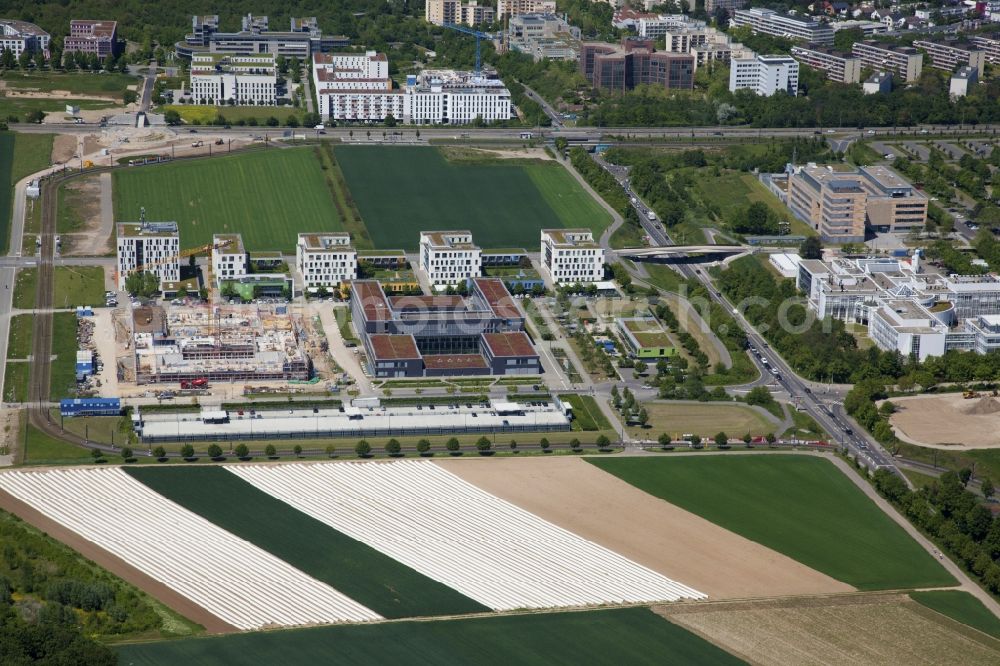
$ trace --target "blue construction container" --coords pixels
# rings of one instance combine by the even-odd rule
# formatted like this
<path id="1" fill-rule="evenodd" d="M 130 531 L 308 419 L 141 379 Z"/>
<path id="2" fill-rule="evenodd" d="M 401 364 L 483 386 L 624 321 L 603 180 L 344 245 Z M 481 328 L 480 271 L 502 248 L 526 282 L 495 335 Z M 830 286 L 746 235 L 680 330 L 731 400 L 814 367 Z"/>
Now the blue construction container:
<path id="1" fill-rule="evenodd" d="M 121 402 L 119 398 L 73 398 L 60 400 L 60 412 L 62 416 L 117 416 L 121 414 Z"/>

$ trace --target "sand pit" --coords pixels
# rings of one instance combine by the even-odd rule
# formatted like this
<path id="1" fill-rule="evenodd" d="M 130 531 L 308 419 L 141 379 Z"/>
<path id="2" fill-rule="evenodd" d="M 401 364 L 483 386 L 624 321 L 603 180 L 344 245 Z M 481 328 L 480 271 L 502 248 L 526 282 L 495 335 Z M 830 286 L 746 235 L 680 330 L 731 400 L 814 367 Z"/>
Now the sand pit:
<path id="1" fill-rule="evenodd" d="M 891 416 L 890 422 L 899 438 L 909 443 L 937 448 L 960 449 L 985 448 L 1000 448 L 1000 399 L 988 395 L 965 400 L 960 393 L 893 398 L 892 402 L 897 406 L 897 412 Z"/>
<path id="2" fill-rule="evenodd" d="M 578 458 L 567 457 L 439 460 L 438 464 L 468 481 L 577 534 L 621 554 L 674 580 L 680 581 L 717 599 L 749 598 L 849 592 L 854 588 L 644 492 Z"/>

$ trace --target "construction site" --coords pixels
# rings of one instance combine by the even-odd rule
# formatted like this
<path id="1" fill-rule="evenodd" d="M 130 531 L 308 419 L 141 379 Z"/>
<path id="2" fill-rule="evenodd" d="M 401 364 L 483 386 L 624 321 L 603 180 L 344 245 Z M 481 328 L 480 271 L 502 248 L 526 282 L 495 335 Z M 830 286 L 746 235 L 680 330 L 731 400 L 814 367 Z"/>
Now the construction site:
<path id="1" fill-rule="evenodd" d="M 291 315 L 285 305 L 248 304 L 219 306 L 157 305 L 138 307 L 132 310 L 130 339 L 125 343 L 131 350 L 119 372 L 120 378 L 137 384 L 174 383 L 186 388 L 201 388 L 214 381 L 224 382 L 280 380 L 306 381 L 312 377 L 312 363 L 306 348 L 310 335 L 301 318 Z"/>

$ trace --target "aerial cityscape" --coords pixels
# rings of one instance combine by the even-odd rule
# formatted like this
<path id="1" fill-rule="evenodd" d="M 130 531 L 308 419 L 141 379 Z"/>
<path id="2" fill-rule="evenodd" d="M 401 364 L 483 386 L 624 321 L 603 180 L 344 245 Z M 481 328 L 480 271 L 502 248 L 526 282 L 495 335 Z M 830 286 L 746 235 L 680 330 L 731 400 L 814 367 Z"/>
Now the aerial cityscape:
<path id="1" fill-rule="evenodd" d="M 1000 252 L 1000 0 L 781 0 L 402 0 L 244 5 L 233 0 L 148 4 L 42 0 L 0 7 L 0 481 L 0 664 L 629 664 L 984 664 L 1000 664 Z"/>

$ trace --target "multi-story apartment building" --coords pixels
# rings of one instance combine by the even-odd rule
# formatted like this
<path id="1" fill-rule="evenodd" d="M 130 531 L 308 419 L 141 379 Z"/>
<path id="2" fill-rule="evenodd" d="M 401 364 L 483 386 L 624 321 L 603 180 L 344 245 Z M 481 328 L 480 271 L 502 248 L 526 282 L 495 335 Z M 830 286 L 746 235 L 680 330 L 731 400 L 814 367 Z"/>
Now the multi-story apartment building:
<path id="1" fill-rule="evenodd" d="M 891 170 L 880 166 L 861 168 L 857 171 L 843 172 L 811 164 L 793 170 L 789 177 L 787 203 L 792 212 L 818 232 L 824 240 L 838 242 L 858 242 L 864 239 L 866 225 L 880 232 L 904 232 L 923 228 L 926 223 L 928 202 L 927 197 Z"/>
<path id="2" fill-rule="evenodd" d="M 162 282 L 180 280 L 179 254 L 180 250 L 178 226 L 176 222 L 147 222 L 144 210 L 138 223 L 117 223 L 117 284 L 119 289 L 124 289 L 126 279 L 136 271 L 152 272 Z"/>
<path id="3" fill-rule="evenodd" d="M 898 75 L 904 82 L 909 83 L 916 81 L 919 77 L 922 70 L 923 56 L 916 48 L 891 45 L 870 40 L 854 42 L 851 52 L 860 59 L 862 67 L 880 71 L 891 71 Z"/>
<path id="4" fill-rule="evenodd" d="M 585 229 L 542 229 L 541 234 L 541 242 L 540 246 L 542 267 L 548 272 L 553 282 L 558 285 L 594 282 L 604 280 L 605 252 L 594 240 L 592 231 Z"/>
<path id="5" fill-rule="evenodd" d="M 474 244 L 470 231 L 426 231 L 420 233 L 419 250 L 419 267 L 427 276 L 431 287 L 455 285 L 480 276 L 482 271 L 482 250 Z"/>
<path id="6" fill-rule="evenodd" d="M 323 119 L 373 121 L 384 121 L 389 115 L 401 121 L 403 117 L 403 98 L 401 90 L 394 90 L 390 76 L 387 56 L 373 51 L 362 53 L 329 54 L 319 53 L 313 55 L 312 79 L 318 105 L 318 113 Z"/>
<path id="7" fill-rule="evenodd" d="M 351 244 L 350 234 L 344 232 L 336 233 L 307 233 L 299 234 L 296 249 L 296 267 L 301 276 L 306 289 L 323 287 L 328 288 L 335 288 L 346 282 L 357 279 L 357 251 Z"/>
<path id="8" fill-rule="evenodd" d="M 477 120 L 489 122 L 510 120 L 512 111 L 510 92 L 496 75 L 484 73 L 477 75 L 471 72 L 452 70 L 424 70 L 416 75 L 408 75 L 404 91 L 404 103 L 403 120 L 408 124 L 468 124 Z"/>
<path id="9" fill-rule="evenodd" d="M 985 60 L 992 64 L 1000 64 L 1000 34 L 980 35 L 969 35 L 970 42 L 983 51 L 985 55 Z"/>
<path id="10" fill-rule="evenodd" d="M 642 16 L 636 20 L 636 31 L 639 37 L 651 39 L 658 39 L 662 37 L 668 32 L 686 30 L 684 29 L 695 30 L 704 29 L 707 25 L 704 21 L 692 18 L 683 14 L 665 14 L 656 16 Z"/>
<path id="11" fill-rule="evenodd" d="M 727 11 L 732 15 L 737 10 L 743 9 L 749 4 L 749 0 L 705 0 L 705 11 L 708 15 L 712 15 L 717 9 L 723 9 Z"/>
<path id="12" fill-rule="evenodd" d="M 626 91 L 643 84 L 657 85 L 670 89 L 693 89 L 694 57 L 690 55 L 655 51 L 652 40 L 625 39 L 619 46 L 610 43 L 586 42 L 581 45 L 579 71 L 597 88 L 615 91 Z"/>
<path id="13" fill-rule="evenodd" d="M 190 73 L 190 85 L 192 102 L 197 104 L 276 105 L 278 96 L 278 78 L 274 54 L 248 55 L 231 55 L 216 53 L 198 53 L 193 55 Z"/>
<path id="14" fill-rule="evenodd" d="M 789 56 L 773 55 L 757 55 L 752 57 L 731 59 L 729 91 L 748 89 L 761 96 L 770 96 L 782 91 L 794 97 L 798 92 L 799 63 Z"/>
<path id="15" fill-rule="evenodd" d="M 91 20 L 72 20 L 70 26 L 70 33 L 64 40 L 63 53 L 70 53 L 78 52 L 96 55 L 103 60 L 109 56 L 117 56 L 121 49 L 122 44 L 118 39 L 116 21 Z"/>
<path id="16" fill-rule="evenodd" d="M 555 0 L 498 0 L 497 7 L 497 19 L 501 20 L 508 16 L 513 17 L 525 14 L 554 14 L 556 11 L 556 4 Z"/>
<path id="17" fill-rule="evenodd" d="M 195 53 L 223 53 L 233 55 L 253 55 L 270 53 L 275 56 L 294 57 L 304 63 L 313 53 L 328 52 L 347 47 L 351 41 L 345 36 L 323 36 L 315 17 L 290 18 L 290 31 L 270 31 L 268 17 L 248 15 L 242 19 L 242 29 L 238 32 L 220 32 L 218 15 L 192 17 L 192 30 L 183 41 L 176 43 L 175 48 L 178 57 L 190 58 Z"/>
<path id="18" fill-rule="evenodd" d="M 466 2 L 459 0 L 426 0 L 425 9 L 425 21 L 436 25 L 455 24 L 461 24 L 471 26 L 487 23 L 492 23 L 496 17 L 496 13 L 491 5 L 480 5 L 477 0 L 470 0 Z"/>
<path id="19" fill-rule="evenodd" d="M 779 13 L 772 10 L 760 8 L 733 11 L 731 25 L 738 26 L 748 26 L 755 34 L 759 33 L 803 41 L 811 44 L 832 45 L 833 41 L 833 29 L 829 24 L 815 20 L 807 16 L 793 16 Z"/>
<path id="20" fill-rule="evenodd" d="M 16 58 L 20 56 L 23 51 L 40 52 L 48 59 L 49 53 L 50 35 L 36 25 L 25 21 L 6 19 L 0 19 L 0 50 L 10 50 Z"/>
<path id="21" fill-rule="evenodd" d="M 977 74 L 983 74 L 986 60 L 986 52 L 974 43 L 954 41 L 948 42 L 942 42 L 922 40 L 917 40 L 913 42 L 914 47 L 925 50 L 931 59 L 931 66 L 937 69 L 953 72 L 960 66 L 967 66 L 976 70 Z"/>
<path id="22" fill-rule="evenodd" d="M 793 56 L 802 64 L 825 71 L 828 79 L 842 83 L 859 83 L 861 74 L 861 60 L 851 54 L 820 47 L 806 47 L 794 46 L 791 51 Z"/>
<path id="23" fill-rule="evenodd" d="M 246 251 L 240 234 L 214 234 L 213 239 L 213 245 L 211 258 L 213 275 L 217 283 L 224 281 L 242 278 L 249 274 L 249 266 L 248 255 Z"/>

